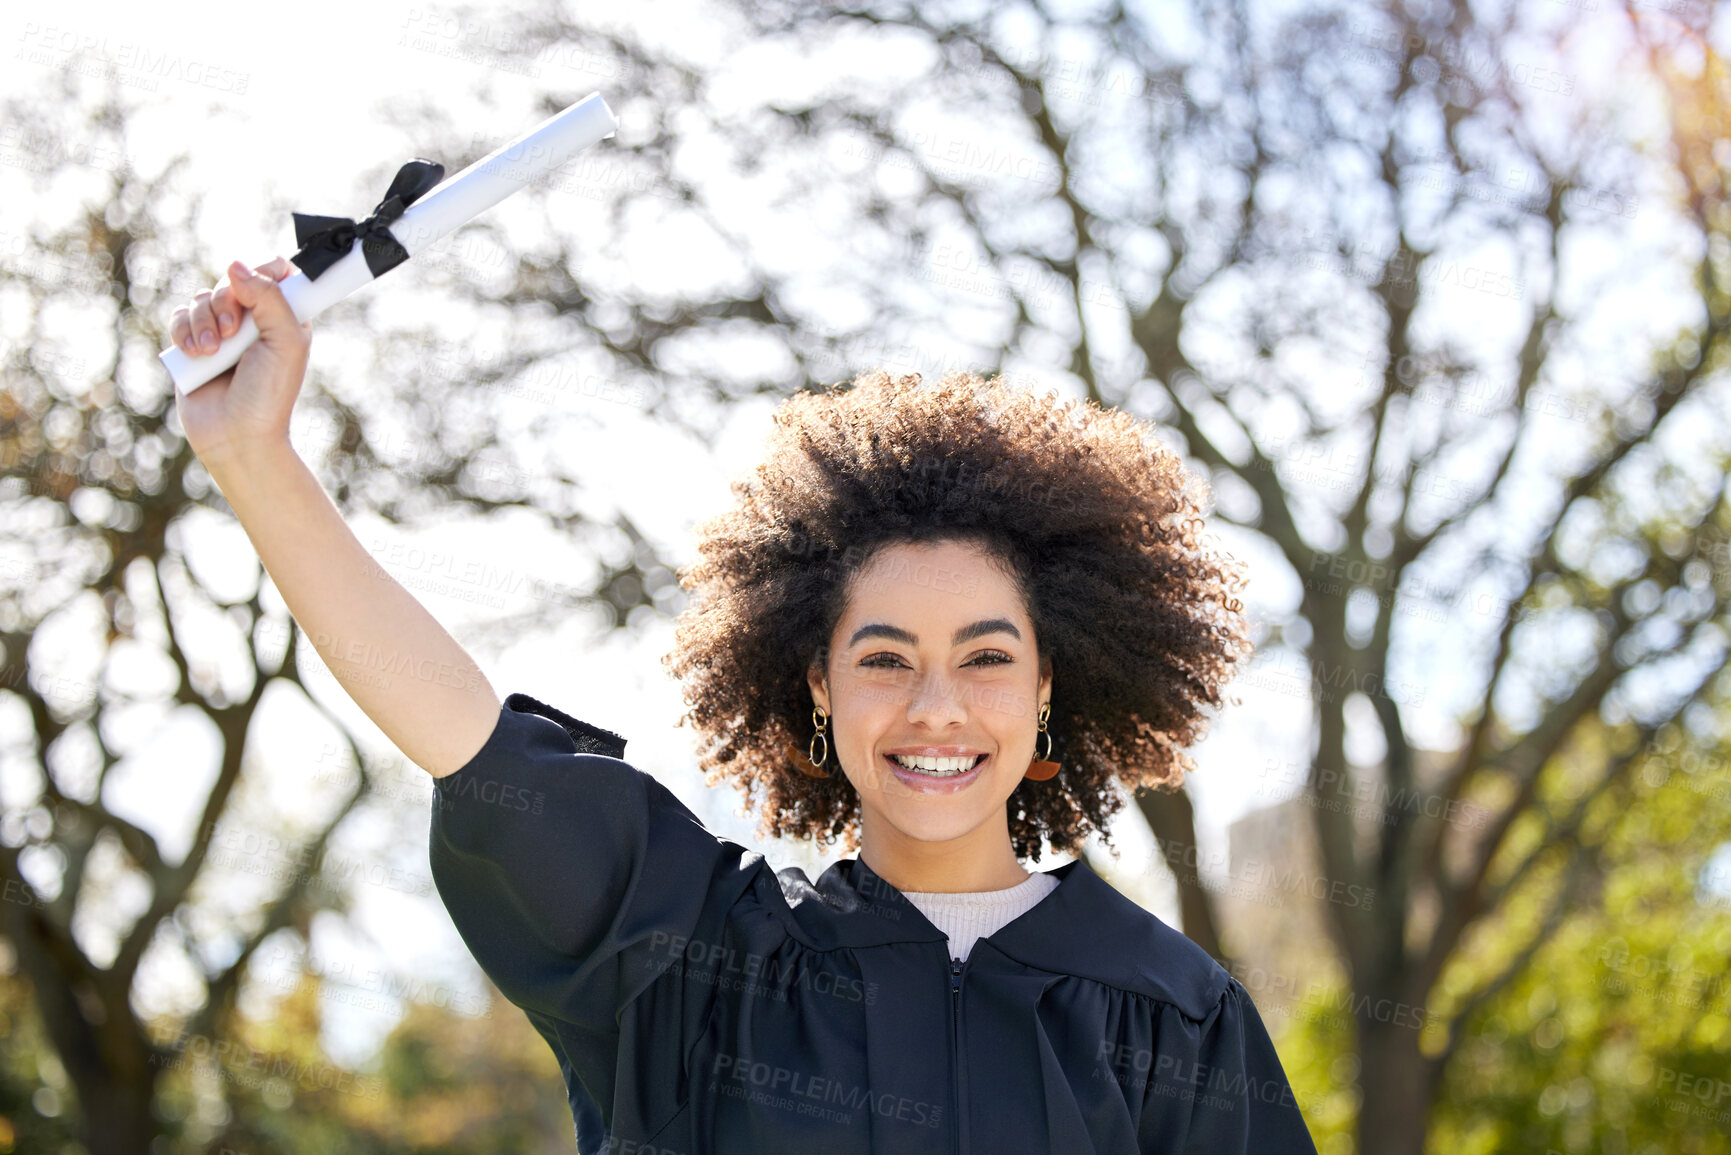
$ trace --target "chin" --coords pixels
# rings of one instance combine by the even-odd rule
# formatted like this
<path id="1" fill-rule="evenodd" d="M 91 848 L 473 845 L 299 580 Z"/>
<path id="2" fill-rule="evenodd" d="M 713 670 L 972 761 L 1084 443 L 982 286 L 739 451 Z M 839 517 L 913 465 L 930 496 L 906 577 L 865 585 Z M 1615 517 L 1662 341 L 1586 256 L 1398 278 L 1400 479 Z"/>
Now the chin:
<path id="1" fill-rule="evenodd" d="M 985 816 L 954 814 L 941 816 L 927 813 L 910 813 L 904 808 L 898 808 L 894 811 L 882 814 L 887 823 L 905 837 L 920 842 L 943 842 L 962 837 L 977 828 Z"/>

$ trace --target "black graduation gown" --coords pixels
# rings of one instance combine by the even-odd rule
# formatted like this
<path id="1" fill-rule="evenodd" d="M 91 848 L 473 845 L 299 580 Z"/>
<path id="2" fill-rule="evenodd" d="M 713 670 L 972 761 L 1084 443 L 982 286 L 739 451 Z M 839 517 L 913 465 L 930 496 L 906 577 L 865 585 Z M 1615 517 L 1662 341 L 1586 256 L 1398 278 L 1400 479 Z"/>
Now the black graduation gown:
<path id="1" fill-rule="evenodd" d="M 482 969 L 551 1046 L 564 1074 L 581 1155 L 994 1155 L 998 1153 L 1312 1155 L 1316 1152 L 1266 1030 L 1246 990 L 1200 948 L 1112 888 L 1079 859 L 1051 871 L 1060 884 L 1034 907 L 975 945 L 964 964 L 952 964 L 945 935 L 859 859 L 840 859 L 813 884 L 797 867 L 774 871 L 761 854 L 711 833 L 661 783 L 623 761 L 624 738 L 513 692 L 483 748 L 461 769 L 435 781 L 430 830 L 431 875 L 454 923 Z"/>

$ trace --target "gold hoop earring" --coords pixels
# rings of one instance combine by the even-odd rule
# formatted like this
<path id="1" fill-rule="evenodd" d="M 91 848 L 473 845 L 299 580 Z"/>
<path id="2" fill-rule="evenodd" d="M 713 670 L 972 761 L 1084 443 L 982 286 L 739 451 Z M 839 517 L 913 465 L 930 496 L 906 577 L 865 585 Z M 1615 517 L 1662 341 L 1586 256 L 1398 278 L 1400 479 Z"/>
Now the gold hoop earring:
<path id="1" fill-rule="evenodd" d="M 803 756 L 796 746 L 788 746 L 790 758 L 796 770 L 807 776 L 817 778 L 829 778 L 829 774 L 820 768 L 827 759 L 829 745 L 826 730 L 828 716 L 821 708 L 814 705 L 812 716 L 815 731 Z M 812 749 L 820 740 L 822 741 L 822 756 L 812 753 Z"/>
<path id="2" fill-rule="evenodd" d="M 1046 740 L 1046 751 L 1032 761 L 1024 777 L 1032 780 L 1041 781 L 1048 780 L 1056 775 L 1061 768 L 1059 763 L 1048 760 L 1051 752 L 1052 739 L 1047 727 L 1047 722 L 1050 712 L 1050 701 L 1043 703 L 1038 716 L 1037 730 Z"/>

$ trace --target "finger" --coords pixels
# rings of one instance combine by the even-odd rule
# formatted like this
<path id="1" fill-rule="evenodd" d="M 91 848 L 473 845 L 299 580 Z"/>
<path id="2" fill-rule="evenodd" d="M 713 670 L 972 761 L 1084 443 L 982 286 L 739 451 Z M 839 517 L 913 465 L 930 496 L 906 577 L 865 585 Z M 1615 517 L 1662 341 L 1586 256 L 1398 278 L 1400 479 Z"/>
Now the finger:
<path id="1" fill-rule="evenodd" d="M 225 339 L 233 335 L 240 327 L 243 317 L 243 308 L 234 298 L 232 283 L 226 282 L 217 287 L 212 298 L 212 307 L 221 336 Z"/>
<path id="2" fill-rule="evenodd" d="M 279 285 L 267 275 L 253 272 L 237 261 L 229 269 L 235 300 L 244 307 L 250 309 L 260 334 L 260 339 L 269 343 L 276 343 L 295 333 L 305 344 L 305 329 L 288 304 Z"/>
<path id="3" fill-rule="evenodd" d="M 232 288 L 225 280 L 212 289 L 211 306 L 213 321 L 219 337 L 225 339 L 233 332 L 232 317 L 238 317 L 239 306 L 234 303 L 232 296 Z"/>
<path id="4" fill-rule="evenodd" d="M 195 295 L 190 317 L 194 340 L 198 352 L 205 353 L 213 352 L 217 348 L 218 342 L 215 323 L 211 308 L 211 292 L 207 290 L 200 290 Z"/>
<path id="5" fill-rule="evenodd" d="M 289 275 L 293 271 L 287 258 L 280 255 L 262 265 L 258 266 L 257 271 L 279 281 Z"/>
<path id="6" fill-rule="evenodd" d="M 170 319 L 170 329 L 171 343 L 184 352 L 190 352 L 191 327 L 189 309 L 184 305 L 175 310 Z"/>

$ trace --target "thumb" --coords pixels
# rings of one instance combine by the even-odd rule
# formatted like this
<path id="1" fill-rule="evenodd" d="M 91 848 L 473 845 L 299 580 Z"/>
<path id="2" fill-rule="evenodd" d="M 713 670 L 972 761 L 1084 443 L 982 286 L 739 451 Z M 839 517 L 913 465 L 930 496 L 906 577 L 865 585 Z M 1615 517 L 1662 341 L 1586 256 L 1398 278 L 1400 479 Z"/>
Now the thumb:
<path id="1" fill-rule="evenodd" d="M 298 332 L 300 324 L 286 300 L 278 283 L 271 277 L 258 273 L 236 260 L 229 268 L 231 290 L 236 301 L 251 312 L 262 341 L 273 344 L 282 339 L 284 335 Z"/>

